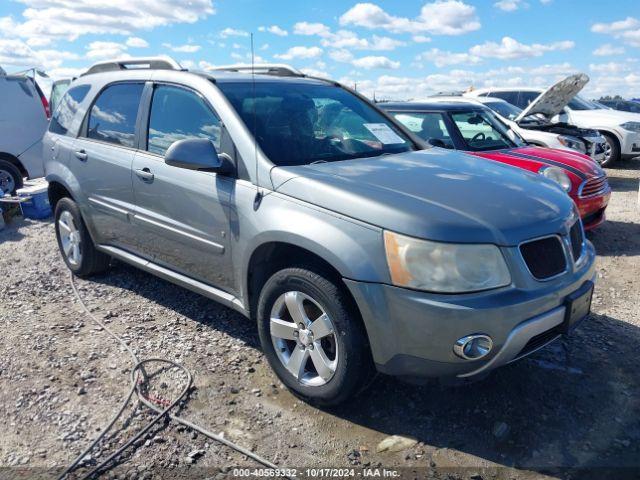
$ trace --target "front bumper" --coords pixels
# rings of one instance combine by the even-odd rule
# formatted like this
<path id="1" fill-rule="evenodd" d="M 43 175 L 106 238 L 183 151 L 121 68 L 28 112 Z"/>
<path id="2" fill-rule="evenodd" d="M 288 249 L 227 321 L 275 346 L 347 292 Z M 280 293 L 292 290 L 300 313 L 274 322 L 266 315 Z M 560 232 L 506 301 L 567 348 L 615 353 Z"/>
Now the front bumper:
<path id="1" fill-rule="evenodd" d="M 635 157 L 640 156 L 640 133 L 624 130 L 624 134 L 622 137 L 621 146 L 621 155 L 627 157 Z"/>
<path id="2" fill-rule="evenodd" d="M 609 188 L 608 191 L 602 194 L 588 197 L 574 197 L 574 201 L 578 209 L 585 230 L 591 230 L 601 225 L 605 220 L 605 211 L 611 195 L 611 191 Z"/>
<path id="3" fill-rule="evenodd" d="M 396 376 L 421 377 L 471 377 L 479 375 L 529 354 L 554 339 L 560 334 L 557 328 L 564 318 L 564 299 L 588 280 L 593 280 L 595 253 L 591 244 L 587 242 L 586 257 L 579 268 L 552 281 L 540 282 L 525 279 L 525 274 L 514 276 L 514 285 L 497 290 L 461 295 L 444 295 L 415 291 L 383 284 L 344 280 L 355 299 L 364 320 L 374 361 L 380 372 Z M 454 354 L 453 345 L 459 338 L 480 332 L 491 337 L 494 347 L 487 356 L 477 360 L 465 360 Z"/>

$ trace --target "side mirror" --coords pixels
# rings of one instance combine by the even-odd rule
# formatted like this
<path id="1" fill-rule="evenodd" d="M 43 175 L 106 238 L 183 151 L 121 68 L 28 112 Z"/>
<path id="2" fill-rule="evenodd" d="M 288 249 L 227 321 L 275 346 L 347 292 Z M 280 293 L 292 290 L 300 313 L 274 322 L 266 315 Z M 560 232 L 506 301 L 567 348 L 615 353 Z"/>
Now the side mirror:
<path id="1" fill-rule="evenodd" d="M 445 148 L 447 148 L 447 146 L 441 139 L 431 138 L 426 142 L 430 145 L 434 147 Z"/>
<path id="2" fill-rule="evenodd" d="M 190 138 L 174 142 L 165 153 L 164 159 L 166 164 L 176 167 L 193 170 L 212 172 L 223 174 L 231 173 L 233 170 L 233 166 L 229 157 L 225 154 L 218 154 L 212 141 L 208 139 L 196 138 Z"/>

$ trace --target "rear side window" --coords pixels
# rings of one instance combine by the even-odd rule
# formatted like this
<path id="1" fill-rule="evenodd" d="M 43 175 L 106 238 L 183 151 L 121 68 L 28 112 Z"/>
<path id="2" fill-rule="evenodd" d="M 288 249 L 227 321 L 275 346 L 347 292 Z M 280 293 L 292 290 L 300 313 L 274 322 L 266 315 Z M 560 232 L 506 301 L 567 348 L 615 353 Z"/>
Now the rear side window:
<path id="1" fill-rule="evenodd" d="M 155 88 L 150 112 L 147 150 L 153 154 L 163 155 L 174 142 L 189 138 L 201 138 L 210 139 L 218 150 L 220 150 L 221 124 L 218 118 L 200 96 L 194 92 L 178 87 L 160 85 Z"/>
<path id="2" fill-rule="evenodd" d="M 69 130 L 73 120 L 78 110 L 80 104 L 85 98 L 90 89 L 90 85 L 82 85 L 69 89 L 60 101 L 59 107 L 57 107 L 51 120 L 49 130 L 50 132 L 62 135 L 70 135 Z"/>
<path id="3" fill-rule="evenodd" d="M 135 147 L 135 128 L 137 115 L 144 84 L 125 83 L 112 85 L 106 88 L 98 97 L 90 111 L 88 123 L 87 137 L 93 139 L 127 147 Z"/>

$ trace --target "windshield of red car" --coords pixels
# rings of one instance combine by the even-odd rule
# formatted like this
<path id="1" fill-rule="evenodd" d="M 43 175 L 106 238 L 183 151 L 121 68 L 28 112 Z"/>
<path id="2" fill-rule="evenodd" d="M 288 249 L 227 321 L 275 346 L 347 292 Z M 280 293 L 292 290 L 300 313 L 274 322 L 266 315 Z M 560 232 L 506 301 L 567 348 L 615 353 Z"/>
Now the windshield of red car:
<path id="1" fill-rule="evenodd" d="M 517 137 L 501 122 L 489 111 L 457 111 L 450 113 L 451 118 L 458 129 L 465 143 L 465 150 L 476 151 L 483 151 L 517 147 Z"/>

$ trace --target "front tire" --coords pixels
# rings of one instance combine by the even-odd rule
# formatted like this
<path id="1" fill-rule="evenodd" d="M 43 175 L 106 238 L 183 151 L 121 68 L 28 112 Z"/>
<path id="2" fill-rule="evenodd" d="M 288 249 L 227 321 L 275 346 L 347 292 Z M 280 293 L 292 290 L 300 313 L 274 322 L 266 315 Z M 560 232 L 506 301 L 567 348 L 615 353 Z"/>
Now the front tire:
<path id="1" fill-rule="evenodd" d="M 605 149 L 605 157 L 601 163 L 601 167 L 609 167 L 614 163 L 620 160 L 621 156 L 620 148 L 619 144 L 617 140 L 612 134 L 601 132 L 602 136 L 604 137 L 606 142 Z"/>
<path id="2" fill-rule="evenodd" d="M 266 283 L 260 293 L 257 312 L 258 330 L 263 351 L 276 375 L 293 393 L 314 404 L 326 406 L 332 406 L 342 403 L 360 390 L 368 381 L 373 371 L 366 335 L 357 313 L 342 289 L 330 277 L 307 268 L 288 268 L 275 273 Z"/>
<path id="3" fill-rule="evenodd" d="M 88 276 L 105 271 L 109 267 L 110 257 L 96 249 L 83 220 L 78 205 L 71 199 L 66 197 L 59 200 L 55 209 L 55 228 L 58 245 L 64 261 L 69 269 L 78 276 Z"/>
<path id="4" fill-rule="evenodd" d="M 6 160 L 0 159 L 0 189 L 5 193 L 10 193 L 11 195 L 15 195 L 17 190 L 23 187 L 23 178 L 19 169 L 13 164 Z"/>

